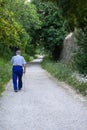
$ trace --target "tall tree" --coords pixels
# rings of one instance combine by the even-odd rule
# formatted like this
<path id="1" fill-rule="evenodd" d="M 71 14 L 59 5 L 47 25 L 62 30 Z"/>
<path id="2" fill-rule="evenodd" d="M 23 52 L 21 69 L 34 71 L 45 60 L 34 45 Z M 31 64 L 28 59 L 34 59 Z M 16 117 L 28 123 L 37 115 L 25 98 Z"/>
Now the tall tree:
<path id="1" fill-rule="evenodd" d="M 36 0 L 35 1 L 33 0 L 33 4 L 34 2 L 36 6 L 39 14 L 39 16 L 42 22 L 42 27 L 40 31 L 40 39 L 39 39 L 43 45 L 46 51 L 50 53 L 51 56 L 52 54 L 53 59 L 58 60 L 62 48 L 63 40 L 65 36 L 64 24 L 64 20 L 61 15 L 60 10 L 51 2 L 42 2 L 42 0 L 39 0 L 39 3 L 36 3 Z"/>
<path id="2" fill-rule="evenodd" d="M 26 36 L 27 39 L 28 37 L 25 31 L 21 26 L 19 23 L 17 23 L 14 17 L 14 14 L 8 10 L 7 5 L 8 7 L 8 2 L 7 0 L 3 1 L 5 0 L 1 0 L 0 3 L 0 43 L 1 49 L 0 47 L 1 51 L 0 51 L 3 55 L 5 51 L 5 49 L 12 47 L 20 46 L 18 47 L 20 47 L 22 43 L 22 39 L 24 41 L 23 38 L 24 40 Z M 24 45 L 23 43 L 22 47 Z M 21 37 L 22 34 L 22 38 Z"/>
<path id="3" fill-rule="evenodd" d="M 41 23 L 37 14 L 35 6 L 29 3 L 30 2 L 25 2 L 25 0 L 0 0 L 0 18 L 1 16 L 0 23 L 0 42 L 1 50 L 4 50 L 1 48 L 15 48 L 16 46 L 21 48 L 23 50 L 27 49 L 27 51 L 27 52 L 31 52 L 29 51 L 28 50 L 32 49 L 30 44 L 32 44 L 33 48 L 37 45 L 34 44 L 36 43 L 34 39 L 34 38 L 36 35 L 35 33 L 38 28 L 40 28 Z M 33 50 L 34 52 L 34 49 Z"/>
<path id="4" fill-rule="evenodd" d="M 30 54 L 33 54 L 35 50 L 36 44 L 37 44 L 36 42 L 36 38 L 34 38 L 38 35 L 36 35 L 36 31 L 40 28 L 41 24 L 41 23 L 38 16 L 36 9 L 36 7 L 32 4 L 28 2 L 25 2 L 25 0 L 16 0 L 14 3 L 14 0 L 11 0 L 11 5 L 10 3 L 11 7 L 10 8 L 9 7 L 10 11 L 14 12 L 14 16 L 16 20 L 20 25 L 21 23 L 21 25 L 25 30 L 26 31 L 30 38 L 26 47 L 26 52 Z"/>
<path id="5" fill-rule="evenodd" d="M 74 30 L 74 27 L 79 27 L 85 29 L 83 28 L 87 27 L 87 12 L 86 14 L 87 10 L 87 0 L 76 0 L 78 1 L 74 0 L 46 0 L 49 1 L 55 2 L 54 1 L 56 2 L 58 7 L 61 9 L 62 13 L 62 14 L 65 18 L 67 22 L 67 27 L 69 31 Z"/>

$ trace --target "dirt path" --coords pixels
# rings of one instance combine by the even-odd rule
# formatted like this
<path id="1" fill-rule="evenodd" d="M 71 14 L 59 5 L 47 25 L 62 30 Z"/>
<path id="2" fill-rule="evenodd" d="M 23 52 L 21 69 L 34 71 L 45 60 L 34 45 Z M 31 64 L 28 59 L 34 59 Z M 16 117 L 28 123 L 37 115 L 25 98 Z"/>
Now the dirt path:
<path id="1" fill-rule="evenodd" d="M 68 89 L 66 88 L 68 87 L 63 87 L 63 84 L 60 84 L 60 82 L 55 81 L 46 71 L 42 69 L 38 61 L 40 62 L 40 59 L 36 60 L 32 63 L 32 64 L 27 67 L 27 71 L 24 77 L 23 76 L 24 85 L 23 89 L 20 92 L 16 93 L 13 90 L 12 86 L 12 82 L 11 80 L 7 86 L 6 91 L 4 92 L 2 97 L 0 97 L 0 130 L 87 130 L 87 106 L 86 102 L 81 100 L 74 92 Z"/>

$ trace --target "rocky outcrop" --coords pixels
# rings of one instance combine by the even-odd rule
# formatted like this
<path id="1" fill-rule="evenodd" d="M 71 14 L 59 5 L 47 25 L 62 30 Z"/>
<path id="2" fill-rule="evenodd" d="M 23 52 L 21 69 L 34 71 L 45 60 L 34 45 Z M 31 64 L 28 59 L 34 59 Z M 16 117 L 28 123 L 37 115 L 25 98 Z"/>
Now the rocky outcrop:
<path id="1" fill-rule="evenodd" d="M 63 63 L 69 64 L 70 61 L 74 51 L 75 51 L 76 47 L 77 47 L 75 43 L 75 40 L 74 33 L 70 33 L 67 37 L 65 37 L 63 45 L 63 47 L 60 58 Z"/>

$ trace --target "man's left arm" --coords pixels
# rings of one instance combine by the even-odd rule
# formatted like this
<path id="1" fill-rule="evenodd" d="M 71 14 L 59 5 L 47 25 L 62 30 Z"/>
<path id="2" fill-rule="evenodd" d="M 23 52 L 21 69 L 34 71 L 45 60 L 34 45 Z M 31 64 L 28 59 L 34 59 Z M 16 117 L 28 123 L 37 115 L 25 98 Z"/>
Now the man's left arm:
<path id="1" fill-rule="evenodd" d="M 23 64 L 23 73 L 26 73 L 26 64 Z"/>

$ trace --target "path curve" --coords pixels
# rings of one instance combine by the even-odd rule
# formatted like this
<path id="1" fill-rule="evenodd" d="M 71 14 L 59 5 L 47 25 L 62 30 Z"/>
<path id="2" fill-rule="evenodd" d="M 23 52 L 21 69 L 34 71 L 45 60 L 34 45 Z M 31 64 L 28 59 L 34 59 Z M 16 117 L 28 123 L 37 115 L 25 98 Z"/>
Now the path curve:
<path id="1" fill-rule="evenodd" d="M 71 91 L 66 87 L 62 84 L 53 79 L 46 71 L 41 68 L 40 63 L 41 59 L 36 59 L 38 60 L 34 60 L 27 68 L 27 71 L 23 78 L 24 87 L 23 88 L 20 92 L 16 93 L 13 90 L 12 85 L 12 81 L 9 82 L 7 86 L 5 91 L 0 99 L 0 130 L 87 130 L 87 106 L 86 102 L 81 100 L 81 98 L 72 91 Z"/>

